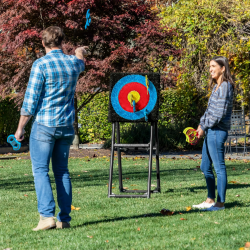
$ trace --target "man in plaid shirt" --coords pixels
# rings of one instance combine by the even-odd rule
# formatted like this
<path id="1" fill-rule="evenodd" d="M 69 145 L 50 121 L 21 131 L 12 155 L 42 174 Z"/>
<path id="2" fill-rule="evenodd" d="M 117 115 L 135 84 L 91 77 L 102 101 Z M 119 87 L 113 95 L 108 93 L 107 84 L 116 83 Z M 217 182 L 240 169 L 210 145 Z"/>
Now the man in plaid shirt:
<path id="1" fill-rule="evenodd" d="M 61 44 L 64 38 L 63 32 L 60 27 L 52 26 L 44 30 L 42 36 L 42 43 L 45 48 L 46 52 L 45 56 L 36 60 L 33 64 L 28 85 L 22 107 L 20 120 L 15 136 L 18 141 L 22 141 L 25 133 L 24 128 L 32 116 L 35 117 L 30 136 L 30 153 L 38 204 L 38 211 L 40 215 L 40 220 L 37 227 L 33 229 L 34 231 L 55 228 L 69 228 L 72 197 L 72 190 L 68 167 L 68 159 L 70 146 L 74 138 L 74 134 L 73 123 L 75 118 L 74 101 L 74 95 L 77 82 L 79 75 L 85 68 L 84 58 L 87 54 L 84 47 L 77 48 L 74 56 L 65 55 L 61 49 Z M 57 199 L 60 210 L 58 214 L 56 224 L 54 219 L 55 209 L 55 203 L 48 173 L 49 169 L 50 158 L 52 158 L 52 167 L 55 179 L 57 191 Z"/>

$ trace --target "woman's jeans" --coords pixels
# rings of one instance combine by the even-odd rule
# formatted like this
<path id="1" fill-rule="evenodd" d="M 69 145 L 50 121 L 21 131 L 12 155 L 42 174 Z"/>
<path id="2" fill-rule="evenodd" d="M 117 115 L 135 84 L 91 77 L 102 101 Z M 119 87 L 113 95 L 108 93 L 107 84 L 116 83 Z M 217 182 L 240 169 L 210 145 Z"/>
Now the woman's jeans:
<path id="1" fill-rule="evenodd" d="M 60 211 L 57 216 L 58 221 L 68 222 L 72 219 L 69 215 L 71 211 L 72 195 L 72 188 L 68 168 L 68 159 L 70 146 L 74 138 L 74 131 L 73 126 L 57 127 L 47 127 L 36 122 L 33 123 L 30 138 L 30 152 L 36 192 L 38 203 L 38 211 L 42 217 L 53 217 L 55 213 L 55 203 L 48 173 L 49 169 L 50 158 L 52 158 L 52 167 L 54 174 L 56 185 L 58 206 L 59 206 Z"/>
<path id="2" fill-rule="evenodd" d="M 227 175 L 224 157 L 224 144 L 227 139 L 228 132 L 221 129 L 217 127 L 209 129 L 208 130 L 203 144 L 202 155 L 201 169 L 205 176 L 208 192 L 208 198 L 215 199 L 215 179 L 212 168 L 212 162 L 217 176 L 217 190 L 218 194 L 217 198 L 217 202 L 225 202 L 226 191 L 227 185 Z"/>

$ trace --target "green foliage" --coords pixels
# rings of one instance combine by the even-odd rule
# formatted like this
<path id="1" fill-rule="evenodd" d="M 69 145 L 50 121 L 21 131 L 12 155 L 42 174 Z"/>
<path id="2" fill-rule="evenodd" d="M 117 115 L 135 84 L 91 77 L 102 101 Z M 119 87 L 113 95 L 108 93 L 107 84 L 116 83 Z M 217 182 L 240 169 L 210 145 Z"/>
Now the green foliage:
<path id="1" fill-rule="evenodd" d="M 166 126 L 170 124 L 185 124 L 183 123 L 191 124 L 189 123 L 195 124 L 199 122 L 199 117 L 204 110 L 200 102 L 202 98 L 199 93 L 195 87 L 190 87 L 187 83 L 186 85 L 178 86 L 178 84 L 176 88 L 168 88 L 162 91 L 161 92 L 160 108 L 159 113 L 160 111 L 160 116 L 159 125 Z"/>
<path id="2" fill-rule="evenodd" d="M 79 123 L 80 127 L 79 131 L 80 141 L 82 142 L 86 142 L 90 141 L 92 142 L 96 142 L 101 140 L 110 138 L 111 132 L 112 130 L 111 125 L 108 121 L 108 112 L 109 98 L 108 94 L 103 92 L 95 96 L 95 98 L 93 99 L 86 105 L 84 107 L 80 112 L 79 119 Z"/>
<path id="3" fill-rule="evenodd" d="M 183 132 L 184 128 L 185 128 L 191 124 L 185 122 L 181 123 L 172 124 L 170 123 L 165 126 L 161 125 L 159 121 L 158 125 L 158 129 L 159 145 L 161 151 L 171 150 L 194 149 L 198 148 L 202 145 L 202 140 L 197 146 L 192 146 L 186 142 L 185 134 L 184 136 Z M 137 124 L 133 124 L 125 130 L 121 132 L 122 143 L 148 143 L 150 139 L 150 124 L 146 123 L 139 123 Z M 194 124 L 193 127 L 197 127 L 197 124 Z M 111 144 L 108 144 L 109 148 Z M 109 143 L 109 139 L 108 142 Z"/>
<path id="4" fill-rule="evenodd" d="M 196 88 L 190 88 L 187 84 L 186 88 L 171 88 L 161 91 L 159 117 L 159 138 L 160 148 L 165 150 L 176 149 L 191 148 L 189 144 L 186 143 L 185 136 L 182 132 L 187 126 L 196 127 L 198 126 L 200 116 L 203 114 L 204 110 L 200 101 L 203 100 L 199 96 Z M 108 123 L 108 109 L 109 97 L 108 92 L 98 94 L 90 103 L 85 106 L 79 117 L 79 123 L 81 127 L 79 130 L 80 138 L 81 142 L 96 142 L 106 140 L 105 147 L 110 147 L 110 141 L 112 128 L 110 123 Z M 121 123 L 121 137 L 122 143 L 148 143 L 150 136 L 150 126 L 146 123 Z"/>
<path id="5" fill-rule="evenodd" d="M 178 48 L 183 49 L 183 53 L 181 59 L 177 62 L 176 60 L 171 62 L 172 68 L 179 69 L 179 76 L 178 83 L 181 87 L 186 84 L 197 87 L 202 92 L 208 93 L 206 89 L 208 81 L 209 60 L 216 55 L 221 55 L 226 56 L 229 60 L 231 70 L 235 77 L 237 86 L 237 99 L 243 101 L 245 105 L 248 103 L 250 87 L 249 82 L 250 66 L 249 56 L 250 42 L 250 0 L 231 0 L 227 1 L 219 0 L 181 0 L 175 5 L 162 8 L 161 16 L 162 18 L 162 24 L 170 28 L 176 28 L 176 35 L 172 44 Z"/>
<path id="6" fill-rule="evenodd" d="M 194 148 L 194 147 L 186 143 L 184 134 L 183 133 L 184 128 L 188 127 L 192 127 L 196 128 L 198 126 L 200 118 L 203 114 L 205 110 L 205 108 L 202 102 L 203 98 L 199 93 L 195 87 L 192 87 L 188 84 L 184 84 L 180 87 L 177 83 L 177 88 L 168 88 L 162 91 L 161 92 L 161 103 L 159 111 L 160 115 L 159 124 L 159 138 L 160 148 L 168 150 L 171 149 L 175 149 Z M 201 146 L 198 144 L 195 148 Z"/>

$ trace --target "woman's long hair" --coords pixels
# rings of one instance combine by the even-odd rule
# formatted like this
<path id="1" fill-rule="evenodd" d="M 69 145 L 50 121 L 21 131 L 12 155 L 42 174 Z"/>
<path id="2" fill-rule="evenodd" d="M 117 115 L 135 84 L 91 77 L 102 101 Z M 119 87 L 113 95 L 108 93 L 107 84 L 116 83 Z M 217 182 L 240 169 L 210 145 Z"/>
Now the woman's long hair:
<path id="1" fill-rule="evenodd" d="M 211 61 L 214 61 L 219 64 L 220 67 L 225 67 L 225 70 L 222 75 L 222 81 L 230 82 L 230 83 L 234 88 L 234 81 L 233 81 L 229 66 L 229 63 L 227 58 L 223 56 L 216 56 L 212 58 Z M 210 80 L 209 86 L 211 89 L 213 85 L 218 83 L 216 81 L 216 80 L 211 77 Z"/>

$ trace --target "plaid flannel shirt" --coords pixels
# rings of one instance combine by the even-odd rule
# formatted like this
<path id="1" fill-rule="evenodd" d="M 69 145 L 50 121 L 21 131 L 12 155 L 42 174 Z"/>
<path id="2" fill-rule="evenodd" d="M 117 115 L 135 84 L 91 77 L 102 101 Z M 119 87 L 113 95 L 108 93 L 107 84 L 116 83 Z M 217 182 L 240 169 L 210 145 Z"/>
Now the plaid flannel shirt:
<path id="1" fill-rule="evenodd" d="M 43 125 L 50 127 L 55 127 L 68 126 L 73 124 L 75 118 L 74 101 L 74 95 L 77 82 L 80 73 L 84 71 L 85 65 L 83 61 L 74 56 L 65 55 L 61 50 L 52 50 L 43 57 L 38 59 L 33 63 L 27 88 L 21 111 L 21 115 L 30 115 L 34 116 L 34 120 Z"/>

